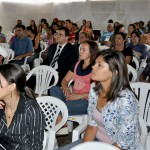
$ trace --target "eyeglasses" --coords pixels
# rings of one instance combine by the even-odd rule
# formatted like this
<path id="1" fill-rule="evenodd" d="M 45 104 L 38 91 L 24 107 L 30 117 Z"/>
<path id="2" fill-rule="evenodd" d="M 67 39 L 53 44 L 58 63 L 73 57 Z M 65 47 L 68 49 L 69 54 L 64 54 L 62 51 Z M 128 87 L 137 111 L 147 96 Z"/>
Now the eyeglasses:
<path id="1" fill-rule="evenodd" d="M 59 33 L 55 33 L 55 36 L 60 36 L 61 37 L 66 35 L 64 35 Z"/>

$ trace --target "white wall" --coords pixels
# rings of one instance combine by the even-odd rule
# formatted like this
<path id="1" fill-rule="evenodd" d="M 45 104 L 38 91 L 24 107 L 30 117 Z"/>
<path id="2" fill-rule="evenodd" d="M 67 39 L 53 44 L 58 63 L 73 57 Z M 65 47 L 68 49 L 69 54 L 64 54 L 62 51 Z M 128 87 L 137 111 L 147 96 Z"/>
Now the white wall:
<path id="1" fill-rule="evenodd" d="M 150 0 L 116 0 L 112 1 L 108 1 L 104 2 L 105 1 L 97 2 L 81 2 L 62 4 L 57 4 L 49 3 L 45 5 L 28 4 L 6 3 L 7 2 L 0 3 L 0 24 L 3 28 L 3 32 L 10 30 L 15 26 L 17 19 L 21 19 L 26 26 L 30 24 L 29 23 L 31 19 L 35 20 L 37 24 L 38 24 L 41 18 L 46 18 L 50 24 L 52 20 L 55 16 L 59 19 L 70 19 L 74 22 L 78 23 L 80 26 L 82 19 L 84 19 L 91 20 L 93 24 L 93 28 L 95 29 L 99 29 L 104 30 L 108 20 L 113 19 L 114 21 L 118 21 L 126 25 L 126 26 L 130 23 L 131 23 L 142 20 L 146 23 L 150 20 Z"/>

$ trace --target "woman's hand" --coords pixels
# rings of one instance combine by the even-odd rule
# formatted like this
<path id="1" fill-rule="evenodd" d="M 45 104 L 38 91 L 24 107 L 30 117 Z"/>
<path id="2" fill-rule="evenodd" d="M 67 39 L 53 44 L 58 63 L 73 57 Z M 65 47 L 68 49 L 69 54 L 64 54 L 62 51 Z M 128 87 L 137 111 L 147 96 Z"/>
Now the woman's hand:
<path id="1" fill-rule="evenodd" d="M 71 94 L 70 91 L 69 87 L 62 87 L 63 92 L 66 98 Z"/>
<path id="2" fill-rule="evenodd" d="M 82 98 L 82 95 L 80 94 L 73 93 L 69 94 L 66 98 L 68 100 L 77 100 Z"/>
<path id="3" fill-rule="evenodd" d="M 0 109 L 4 109 L 5 103 L 2 101 L 0 101 Z"/>

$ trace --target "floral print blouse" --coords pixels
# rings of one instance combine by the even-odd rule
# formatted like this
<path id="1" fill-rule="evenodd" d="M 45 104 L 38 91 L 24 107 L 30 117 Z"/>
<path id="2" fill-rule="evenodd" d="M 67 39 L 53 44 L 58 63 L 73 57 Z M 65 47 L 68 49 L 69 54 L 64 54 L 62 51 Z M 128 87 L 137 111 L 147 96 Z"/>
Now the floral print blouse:
<path id="1" fill-rule="evenodd" d="M 138 102 L 133 92 L 128 89 L 124 89 L 126 90 L 121 90 L 118 97 L 113 101 L 109 101 L 101 110 L 103 118 L 103 123 L 106 131 L 108 135 L 111 139 L 112 143 L 117 143 L 119 147 L 123 149 L 134 150 L 144 150 L 143 146 L 140 141 L 140 134 L 139 117 L 139 113 Z M 95 83 L 92 83 L 91 88 L 89 95 L 88 117 L 88 125 L 95 126 L 97 126 L 97 124 L 93 118 L 93 112 L 95 108 L 96 110 L 97 105 L 98 95 L 94 90 Z"/>

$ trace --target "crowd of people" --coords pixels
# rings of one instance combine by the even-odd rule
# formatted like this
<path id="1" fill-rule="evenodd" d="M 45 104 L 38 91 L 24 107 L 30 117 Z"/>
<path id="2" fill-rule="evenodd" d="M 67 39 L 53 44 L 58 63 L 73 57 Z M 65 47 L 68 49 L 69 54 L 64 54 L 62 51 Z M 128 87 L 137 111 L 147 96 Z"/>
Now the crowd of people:
<path id="1" fill-rule="evenodd" d="M 33 91 L 25 85 L 27 85 L 34 89 L 35 84 L 33 80 L 31 83 L 26 84 L 26 75 L 21 66 L 24 62 L 25 58 L 30 55 L 28 62 L 32 70 L 34 59 L 37 58 L 41 49 L 40 41 L 45 42 L 48 47 L 42 57 L 43 59 L 42 65 L 47 65 L 52 67 L 58 72 L 59 78 L 57 85 L 50 88 L 48 94 L 62 100 L 66 105 L 68 109 L 69 115 L 75 115 L 88 114 L 88 125 L 83 139 L 59 149 L 62 150 L 68 150 L 72 147 L 82 142 L 93 141 L 102 141 L 113 145 L 121 149 L 131 149 L 142 150 L 143 146 L 140 141 L 139 111 L 138 106 L 138 100 L 131 88 L 129 83 L 129 79 L 127 71 L 127 64 L 132 65 L 133 56 L 137 58 L 139 62 L 146 61 L 147 64 L 139 79 L 142 82 L 150 82 L 150 52 L 147 48 L 147 45 L 150 45 L 150 22 L 145 28 L 143 20 L 129 25 L 127 31 L 124 24 L 108 20 L 107 31 L 102 33 L 95 42 L 95 35 L 96 37 L 91 21 L 83 20 L 81 27 L 74 23 L 69 19 L 65 20 L 61 20 L 54 18 L 50 26 L 47 20 L 43 18 L 37 27 L 34 20 L 30 20 L 29 26 L 24 27 L 22 20 L 17 20 L 17 23 L 12 30 L 14 34 L 8 42 L 15 55 L 13 60 L 6 64 L 4 64 L 8 55 L 3 47 L 0 46 L 0 129 L 0 144 L 7 149 L 38 150 L 42 150 L 42 144 L 44 136 L 45 121 L 44 116 L 40 108 L 35 99 Z M 5 35 L 1 33 L 2 28 L 0 25 L 0 43 L 5 43 L 6 39 Z M 106 50 L 101 50 L 99 45 L 104 45 L 110 48 Z M 61 120 L 61 114 L 60 114 L 57 121 Z M 65 125 L 62 129 L 67 127 Z"/>

